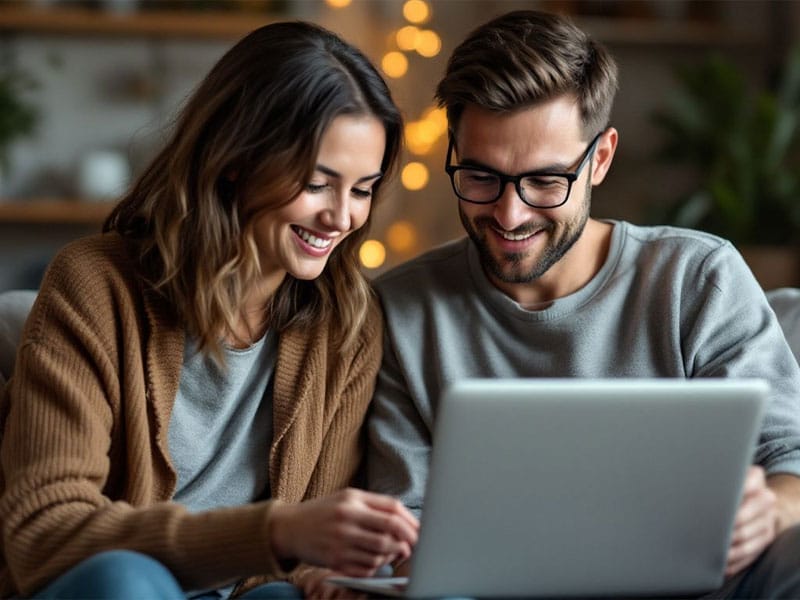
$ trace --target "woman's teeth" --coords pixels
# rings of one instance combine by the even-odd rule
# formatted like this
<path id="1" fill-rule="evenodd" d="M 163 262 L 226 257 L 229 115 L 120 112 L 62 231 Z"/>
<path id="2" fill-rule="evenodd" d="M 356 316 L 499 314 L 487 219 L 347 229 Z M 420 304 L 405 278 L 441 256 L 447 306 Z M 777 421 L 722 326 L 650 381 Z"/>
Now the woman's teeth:
<path id="1" fill-rule="evenodd" d="M 317 248 L 322 249 L 329 247 L 332 242 L 332 239 L 326 239 L 320 238 L 314 235 L 303 229 L 297 228 L 295 230 L 300 237 L 308 244 Z"/>

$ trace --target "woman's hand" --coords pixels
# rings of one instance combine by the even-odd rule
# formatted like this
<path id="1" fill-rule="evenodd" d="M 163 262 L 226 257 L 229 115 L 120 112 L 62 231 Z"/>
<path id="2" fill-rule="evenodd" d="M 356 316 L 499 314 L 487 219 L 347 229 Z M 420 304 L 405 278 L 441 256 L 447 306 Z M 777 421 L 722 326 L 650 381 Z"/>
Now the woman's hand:
<path id="1" fill-rule="evenodd" d="M 399 501 L 387 496 L 355 489 L 346 489 L 328 496 L 295 504 L 275 503 L 271 509 L 270 532 L 273 549 L 278 560 L 297 559 L 310 564 L 327 567 L 344 575 L 358 577 L 371 576 L 381 565 L 408 558 L 416 541 L 419 526 L 417 520 Z"/>
<path id="2" fill-rule="evenodd" d="M 301 578 L 297 580 L 297 584 L 303 591 L 304 598 L 308 600 L 366 600 L 368 596 L 348 588 L 326 582 L 330 576 L 341 575 L 328 569 L 320 568 L 310 568 Z"/>

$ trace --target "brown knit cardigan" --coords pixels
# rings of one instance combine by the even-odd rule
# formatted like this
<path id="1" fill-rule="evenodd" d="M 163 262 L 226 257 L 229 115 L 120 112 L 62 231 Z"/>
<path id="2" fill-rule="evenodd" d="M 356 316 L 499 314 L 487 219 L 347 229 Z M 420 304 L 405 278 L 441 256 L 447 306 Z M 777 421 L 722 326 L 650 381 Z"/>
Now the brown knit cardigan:
<path id="1" fill-rule="evenodd" d="M 142 291 L 122 239 L 116 234 L 102 234 L 71 243 L 52 262 L 25 327 L 13 376 L 0 393 L 0 493 L 2 552 L 0 556 L 0 595 L 32 594 L 87 557 L 103 550 L 125 548 L 151 555 L 167 566 L 187 589 L 209 588 L 254 575 L 261 581 L 287 576 L 274 556 L 268 535 L 271 501 L 193 514 L 172 501 L 177 478 L 168 453 L 167 431 L 182 366 L 185 333 L 154 293 Z M 292 503 L 350 485 L 364 450 L 361 426 L 372 392 L 381 354 L 382 323 L 375 302 L 356 347 L 342 353 L 332 344 L 327 324 L 312 331 L 288 330 L 281 335 L 274 377 L 274 435 L 269 456 L 264 457 L 273 498 Z"/>

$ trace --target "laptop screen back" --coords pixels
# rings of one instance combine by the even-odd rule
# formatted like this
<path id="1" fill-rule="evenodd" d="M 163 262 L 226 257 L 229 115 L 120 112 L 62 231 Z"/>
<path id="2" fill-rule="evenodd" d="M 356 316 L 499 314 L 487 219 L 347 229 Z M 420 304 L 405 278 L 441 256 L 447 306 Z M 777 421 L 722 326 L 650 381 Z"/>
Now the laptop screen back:
<path id="1" fill-rule="evenodd" d="M 753 455 L 768 385 L 758 380 L 596 380 L 498 379 L 461 381 L 448 390 L 440 404 L 419 543 L 415 551 L 408 593 L 412 596 L 464 595 L 473 596 L 554 596 L 664 594 L 698 593 L 720 586 L 733 521 L 747 468 Z"/>

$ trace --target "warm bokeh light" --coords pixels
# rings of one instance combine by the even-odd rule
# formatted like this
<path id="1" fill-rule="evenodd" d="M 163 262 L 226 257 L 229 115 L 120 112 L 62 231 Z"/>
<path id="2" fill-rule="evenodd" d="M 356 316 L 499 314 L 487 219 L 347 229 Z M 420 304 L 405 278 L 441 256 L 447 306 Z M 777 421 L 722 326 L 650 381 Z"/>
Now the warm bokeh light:
<path id="1" fill-rule="evenodd" d="M 386 230 L 386 240 L 389 248 L 398 253 L 403 254 L 407 254 L 412 252 L 417 248 L 418 242 L 418 237 L 416 228 L 410 221 L 396 221 Z"/>
<path id="2" fill-rule="evenodd" d="M 439 135 L 444 135 L 447 131 L 448 123 L 445 109 L 434 106 L 426 111 L 423 116 L 423 120 L 430 122 L 435 126 Z"/>
<path id="3" fill-rule="evenodd" d="M 432 30 L 421 30 L 417 38 L 415 49 L 421 56 L 428 58 L 436 56 L 440 52 L 442 43 L 438 34 Z"/>
<path id="4" fill-rule="evenodd" d="M 446 111 L 442 108 L 432 106 L 425 111 L 421 119 L 416 121 L 410 121 L 406 124 L 405 131 L 405 139 L 408 150 L 412 153 L 418 155 L 424 155 L 430 152 L 433 146 L 439 139 L 439 138 L 447 133 L 447 122 Z"/>
<path id="5" fill-rule="evenodd" d="M 418 24 L 426 22 L 430 18 L 431 12 L 430 6 L 423 0 L 407 0 L 403 6 L 403 14 L 407 21 Z"/>
<path id="6" fill-rule="evenodd" d="M 408 25 L 398 30 L 395 36 L 395 41 L 399 49 L 406 51 L 411 51 L 416 49 L 418 42 L 420 31 L 416 26 Z"/>
<path id="7" fill-rule="evenodd" d="M 395 51 L 386 53 L 381 62 L 382 69 L 386 75 L 392 78 L 400 78 L 408 71 L 408 60 L 401 52 Z"/>
<path id="8" fill-rule="evenodd" d="M 359 257 L 363 266 L 367 268 L 374 269 L 380 267 L 385 262 L 386 252 L 384 245 L 380 241 L 374 240 L 366 240 L 361 246 L 359 250 Z"/>
<path id="9" fill-rule="evenodd" d="M 401 175 L 401 181 L 403 186 L 410 191 L 416 191 L 422 189 L 427 185 L 429 178 L 429 173 L 427 167 L 423 164 L 419 162 L 409 162 L 403 169 Z"/>
<path id="10" fill-rule="evenodd" d="M 432 144 L 424 140 L 422 136 L 416 134 L 415 130 L 417 127 L 417 123 L 408 123 L 406 127 L 405 141 L 407 150 L 415 155 L 419 156 L 428 154 L 432 149 Z"/>
<path id="11" fill-rule="evenodd" d="M 405 139 L 407 147 L 412 153 L 419 155 L 423 155 L 428 153 L 441 134 L 436 123 L 433 120 L 425 120 L 413 121 L 406 124 L 405 131 Z"/>
<path id="12" fill-rule="evenodd" d="M 335 8 L 343 8 L 351 4 L 351 0 L 325 0 L 325 3 L 329 6 Z"/>

